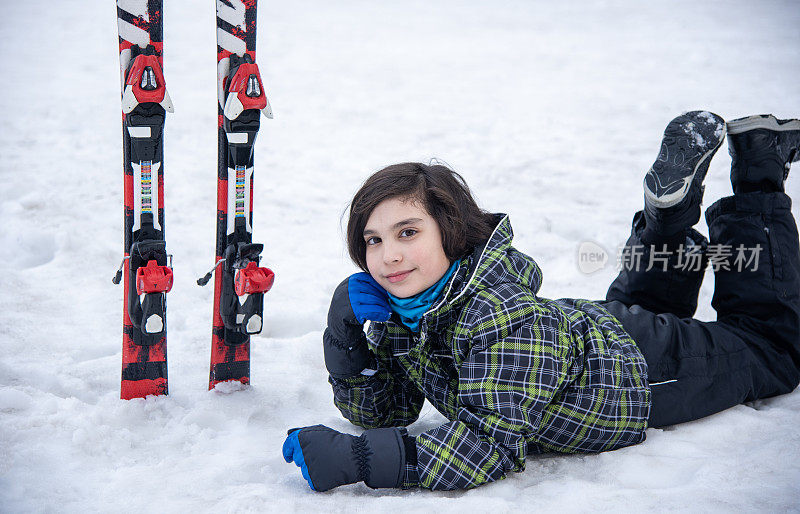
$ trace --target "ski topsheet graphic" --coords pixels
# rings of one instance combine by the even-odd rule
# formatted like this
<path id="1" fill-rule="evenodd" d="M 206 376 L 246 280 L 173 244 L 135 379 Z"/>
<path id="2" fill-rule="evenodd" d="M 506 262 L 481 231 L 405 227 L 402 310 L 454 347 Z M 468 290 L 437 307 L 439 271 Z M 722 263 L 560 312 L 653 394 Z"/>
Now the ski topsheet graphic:
<path id="1" fill-rule="evenodd" d="M 174 110 L 166 88 L 163 73 L 162 0 L 117 0 L 122 95 L 124 194 L 124 257 L 113 283 L 124 277 L 122 374 L 121 398 L 128 399 L 167 393 L 166 312 L 166 293 L 172 288 L 172 270 L 166 250 L 164 220 L 164 187 L 163 134 L 165 114 Z"/>
<path id="2" fill-rule="evenodd" d="M 256 41 L 256 0 L 216 0 L 218 104 L 218 163 L 216 261 L 213 271 L 197 282 L 204 286 L 214 273 L 214 304 L 209 389 L 221 382 L 233 380 L 248 384 L 250 380 L 250 335 L 260 333 L 263 325 L 263 296 L 272 286 L 274 275 L 270 269 L 258 267 L 263 244 L 252 244 L 254 167 L 253 151 L 262 112 L 270 119 L 272 115 L 255 59 Z"/>

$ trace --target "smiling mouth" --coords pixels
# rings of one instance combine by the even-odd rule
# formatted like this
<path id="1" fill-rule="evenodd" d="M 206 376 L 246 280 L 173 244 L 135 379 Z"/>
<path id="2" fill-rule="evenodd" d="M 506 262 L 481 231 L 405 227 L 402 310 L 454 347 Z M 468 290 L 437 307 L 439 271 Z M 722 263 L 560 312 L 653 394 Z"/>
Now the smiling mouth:
<path id="1" fill-rule="evenodd" d="M 409 271 L 404 271 L 391 274 L 385 276 L 388 281 L 392 283 L 396 283 L 401 281 L 405 279 L 413 270 L 407 270 Z"/>

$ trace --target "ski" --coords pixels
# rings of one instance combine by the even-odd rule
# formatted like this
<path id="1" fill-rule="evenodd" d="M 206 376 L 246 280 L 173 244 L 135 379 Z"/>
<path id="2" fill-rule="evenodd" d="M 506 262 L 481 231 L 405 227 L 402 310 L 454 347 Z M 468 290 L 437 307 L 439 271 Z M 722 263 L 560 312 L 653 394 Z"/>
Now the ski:
<path id="1" fill-rule="evenodd" d="M 256 43 L 256 0 L 216 0 L 218 104 L 218 140 L 216 260 L 211 272 L 197 282 L 204 286 L 214 274 L 214 299 L 209 389 L 213 389 L 218 383 L 228 381 L 250 382 L 250 336 L 261 332 L 263 323 L 263 296 L 272 286 L 274 275 L 271 270 L 258 266 L 263 245 L 252 243 L 253 205 L 253 147 L 260 125 L 260 114 L 273 118 L 255 59 Z"/>
<path id="2" fill-rule="evenodd" d="M 162 0 L 117 0 L 123 137 L 124 199 L 124 258 L 113 281 L 117 285 L 124 276 L 122 375 L 120 398 L 128 399 L 167 394 L 166 293 L 171 289 L 173 280 L 171 259 L 166 250 L 164 216 L 164 188 L 163 133 L 165 113 L 174 111 L 163 77 Z"/>

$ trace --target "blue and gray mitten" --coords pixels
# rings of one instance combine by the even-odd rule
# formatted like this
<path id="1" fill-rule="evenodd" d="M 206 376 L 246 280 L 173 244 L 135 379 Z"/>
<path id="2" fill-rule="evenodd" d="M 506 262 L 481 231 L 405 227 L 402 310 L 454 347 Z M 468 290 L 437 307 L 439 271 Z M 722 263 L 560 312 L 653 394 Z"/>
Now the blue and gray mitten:
<path id="1" fill-rule="evenodd" d="M 373 358 L 367 346 L 363 326 L 366 320 L 379 321 L 383 322 L 389 320 L 391 313 L 387 292 L 367 273 L 362 272 L 352 275 L 339 284 L 334 292 L 328 314 L 328 325 L 323 335 L 324 358 L 327 369 L 333 378 L 346 378 L 359 375 L 363 370 L 369 368 L 374 369 Z"/>
<path id="2" fill-rule="evenodd" d="M 396 488 L 401 486 L 406 464 L 406 448 L 409 443 L 413 449 L 413 439 L 405 435 L 405 431 L 397 428 L 384 428 L 367 430 L 359 437 L 341 433 L 322 425 L 317 425 L 298 429 L 291 429 L 283 445 L 283 456 L 287 463 L 294 462 L 301 470 L 310 487 L 316 491 L 325 491 L 342 485 L 356 483 L 362 481 L 368 486 L 374 488 Z"/>

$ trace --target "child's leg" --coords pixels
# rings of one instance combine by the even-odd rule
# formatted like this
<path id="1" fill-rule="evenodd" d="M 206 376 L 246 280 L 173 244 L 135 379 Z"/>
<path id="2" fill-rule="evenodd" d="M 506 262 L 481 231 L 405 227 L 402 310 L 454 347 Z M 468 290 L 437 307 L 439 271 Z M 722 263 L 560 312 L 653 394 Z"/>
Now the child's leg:
<path id="1" fill-rule="evenodd" d="M 791 200 L 783 193 L 791 162 L 800 160 L 800 120 L 779 120 L 769 114 L 739 119 L 729 123 L 729 150 L 732 157 L 731 180 L 735 195 L 718 201 L 706 211 L 711 240 L 722 249 L 731 249 L 734 257 L 746 256 L 752 259 L 749 269 L 742 271 L 743 258 L 730 269 L 715 269 L 715 291 L 712 304 L 717 311 L 719 321 L 762 336 L 778 349 L 791 355 L 795 368 L 800 368 L 800 246 L 796 223 L 791 213 Z"/>
<path id="2" fill-rule="evenodd" d="M 630 236 L 621 253 L 621 271 L 608 290 L 606 301 L 616 301 L 626 306 L 637 305 L 653 313 L 671 313 L 681 317 L 691 317 L 696 311 L 698 296 L 707 262 L 706 251 L 708 244 L 706 238 L 694 229 L 685 229 L 679 233 L 683 240 L 680 244 L 656 237 L 649 239 L 643 234 L 646 226 L 645 211 L 639 211 L 634 217 Z"/>
<path id="3" fill-rule="evenodd" d="M 711 245 L 729 245 L 733 247 L 763 248 L 756 269 L 752 263 L 743 271 L 718 269 L 715 274 L 716 284 L 713 304 L 718 312 L 718 322 L 704 322 L 670 313 L 654 313 L 638 305 L 627 305 L 615 300 L 605 303 L 605 307 L 618 318 L 640 348 L 648 364 L 652 395 L 650 425 L 656 427 L 694 420 L 745 402 L 791 392 L 800 380 L 800 256 L 796 224 L 789 209 L 790 200 L 784 193 L 752 193 L 723 198 L 707 210 L 707 217 L 711 234 Z"/>
<path id="4" fill-rule="evenodd" d="M 651 426 L 662 426 L 695 419 L 720 411 L 743 402 L 791 392 L 800 380 L 800 251 L 796 224 L 790 210 L 790 199 L 782 191 L 784 175 L 782 169 L 775 169 L 773 180 L 779 187 L 771 188 L 763 177 L 763 167 L 755 174 L 760 188 L 753 188 L 746 180 L 748 164 L 735 154 L 743 136 L 731 135 L 731 151 L 734 161 L 732 176 L 735 195 L 716 202 L 706 212 L 711 238 L 710 250 L 717 255 L 731 254 L 727 267 L 721 266 L 715 270 L 716 288 L 712 304 L 718 312 L 718 321 L 707 323 L 669 313 L 656 313 L 635 305 L 612 299 L 605 305 L 622 323 L 641 349 L 648 364 L 653 398 L 650 420 Z M 794 153 L 769 155 L 770 159 L 787 163 L 797 157 L 800 140 L 800 122 L 798 122 L 797 139 L 794 143 L 789 134 L 777 130 L 772 133 L 773 139 L 760 146 L 766 153 L 793 149 Z"/>
<path id="5" fill-rule="evenodd" d="M 730 270 L 722 266 L 715 270 L 715 290 L 711 305 L 716 309 L 718 322 L 739 330 L 746 336 L 761 338 L 780 351 L 791 357 L 793 372 L 800 368 L 800 252 L 797 227 L 791 212 L 791 199 L 782 192 L 753 192 L 739 194 L 719 200 L 706 211 L 711 241 L 716 248 L 731 249 Z"/>
<path id="6" fill-rule="evenodd" d="M 702 183 L 712 157 L 724 139 L 724 119 L 706 111 L 692 111 L 677 117 L 669 123 L 665 130 L 658 157 L 644 178 L 645 208 L 634 216 L 631 236 L 621 254 L 621 273 L 608 289 L 607 301 L 618 301 L 626 305 L 638 305 L 655 313 L 672 313 L 682 317 L 691 317 L 696 310 L 698 294 L 706 263 L 704 256 L 707 240 L 691 227 L 700 219 L 700 206 L 704 189 Z"/>

